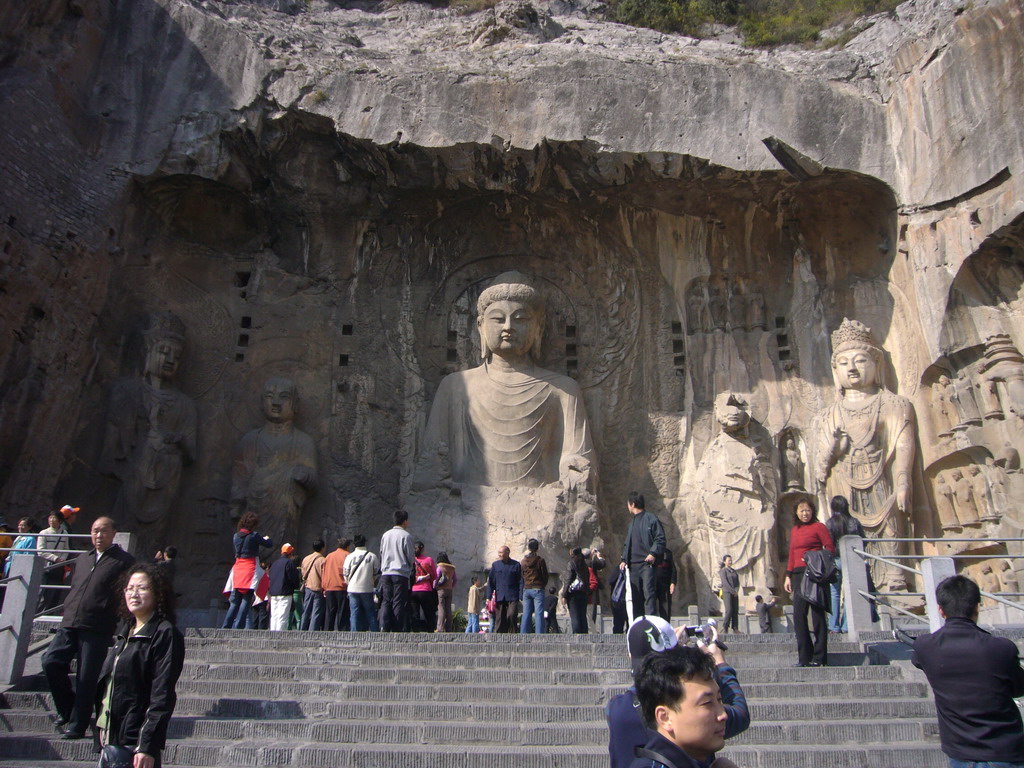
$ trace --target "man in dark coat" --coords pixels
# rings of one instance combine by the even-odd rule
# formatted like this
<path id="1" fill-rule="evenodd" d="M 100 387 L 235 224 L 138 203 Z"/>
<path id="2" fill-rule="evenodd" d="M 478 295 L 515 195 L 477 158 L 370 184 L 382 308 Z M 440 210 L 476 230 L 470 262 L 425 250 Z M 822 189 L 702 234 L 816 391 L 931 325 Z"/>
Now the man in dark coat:
<path id="1" fill-rule="evenodd" d="M 633 598 L 633 616 L 650 615 L 657 615 L 657 607 L 656 567 L 663 557 L 666 545 L 666 540 L 663 526 L 654 514 L 645 510 L 645 501 L 643 495 L 634 491 L 629 494 L 627 506 L 632 518 L 625 540 L 619 569 L 629 568 L 630 579 Z"/>
<path id="2" fill-rule="evenodd" d="M 91 526 L 92 550 L 81 555 L 73 561 L 73 574 L 61 624 L 42 660 L 42 667 L 49 684 L 57 713 L 56 726 L 63 730 L 62 739 L 82 739 L 90 723 L 99 676 L 117 622 L 117 607 L 123 596 L 116 587 L 121 576 L 135 559 L 115 543 L 116 525 L 110 517 L 100 517 Z M 77 659 L 76 685 L 73 690 L 68 676 L 72 660 Z"/>
<path id="3" fill-rule="evenodd" d="M 515 622 L 519 601 L 523 592 L 523 584 L 521 564 L 510 558 L 510 549 L 506 546 L 501 546 L 498 551 L 499 559 L 493 562 L 489 574 L 486 595 L 488 600 L 494 595 L 496 603 L 496 620 L 495 631 L 499 633 L 515 633 L 518 627 Z"/>
<path id="4" fill-rule="evenodd" d="M 997 764 L 1001 766 L 1024 766 L 1024 726 L 1014 698 L 1024 695 L 1024 673 L 1021 669 L 1017 647 L 1011 640 L 994 636 L 976 626 L 981 594 L 976 583 L 963 576 L 953 576 L 942 581 L 935 590 L 941 616 L 946 619 L 945 625 L 936 632 L 919 636 L 914 644 L 911 662 L 924 671 L 933 690 L 938 717 L 942 749 L 953 768 L 968 764 Z"/>

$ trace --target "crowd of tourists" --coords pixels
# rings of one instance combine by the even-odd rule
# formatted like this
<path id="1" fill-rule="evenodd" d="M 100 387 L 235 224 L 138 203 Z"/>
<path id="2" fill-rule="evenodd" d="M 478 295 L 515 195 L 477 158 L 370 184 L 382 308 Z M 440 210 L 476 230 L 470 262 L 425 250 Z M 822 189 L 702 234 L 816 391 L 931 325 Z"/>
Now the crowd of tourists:
<path id="1" fill-rule="evenodd" d="M 7 570 L 16 557 L 38 555 L 47 561 L 53 584 L 66 586 L 62 620 L 41 661 L 52 694 L 56 725 L 63 739 L 84 739 L 91 726 L 102 747 L 99 767 L 157 768 L 176 700 L 175 687 L 186 657 L 184 639 L 175 624 L 175 548 L 158 551 L 151 562 L 141 562 L 115 544 L 116 523 L 102 516 L 90 526 L 90 550 L 76 555 L 68 545 L 69 525 L 79 510 L 67 506 L 49 517 L 47 530 L 36 532 L 30 518 L 19 521 L 18 536 L 0 540 Z M 631 516 L 618 569 L 611 576 L 613 606 L 631 598 L 638 618 L 624 629 L 635 685 L 609 701 L 607 711 L 611 768 L 736 768 L 733 762 L 716 755 L 726 741 L 749 727 L 750 713 L 737 674 L 714 637 L 688 646 L 686 631 L 660 616 L 658 567 L 664 560 L 664 530 L 638 493 L 626 503 Z M 225 589 L 229 602 L 225 628 L 264 626 L 269 629 L 452 632 L 457 570 L 444 551 L 432 558 L 410 533 L 408 514 L 398 510 L 377 554 L 368 550 L 365 535 L 338 539 L 329 553 L 321 539 L 301 561 L 293 546 L 286 543 L 268 569 L 260 559 L 261 550 L 274 546 L 252 514 L 243 515 L 233 539 L 235 558 Z M 939 584 L 935 593 L 945 627 L 915 639 L 912 663 L 923 670 L 934 690 L 942 745 L 952 768 L 998 765 L 1024 768 L 1024 727 L 1013 699 L 1024 694 L 1024 677 L 1015 643 L 986 633 L 977 626 L 981 597 L 978 585 L 964 576 L 952 576 Z M 588 632 L 588 610 L 595 606 L 607 560 L 599 550 L 570 549 L 557 591 L 537 539 L 529 539 L 520 560 L 512 559 L 510 547 L 501 545 L 484 581 L 474 576 L 468 589 L 467 632 L 478 632 L 487 618 L 493 632 L 546 633 L 557 623 L 557 603 L 566 608 L 573 633 Z M 828 586 L 836 581 L 835 544 L 843 535 L 863 535 L 843 496 L 831 499 L 831 518 L 821 524 L 811 498 L 796 504 L 787 562 L 785 588 L 792 596 L 799 667 L 827 665 L 828 613 L 839 614 Z M 718 576 L 725 615 L 722 629 L 736 631 L 738 582 L 729 557 L 724 555 Z M 831 627 L 842 627 L 842 616 L 833 615 Z"/>

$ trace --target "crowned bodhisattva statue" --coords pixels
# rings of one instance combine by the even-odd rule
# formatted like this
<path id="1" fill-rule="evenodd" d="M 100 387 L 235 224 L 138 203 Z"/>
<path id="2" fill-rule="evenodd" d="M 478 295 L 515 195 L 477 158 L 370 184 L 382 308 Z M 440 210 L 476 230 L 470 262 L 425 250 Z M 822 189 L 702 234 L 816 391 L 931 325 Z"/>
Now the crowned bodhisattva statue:
<path id="1" fill-rule="evenodd" d="M 916 439 L 915 413 L 911 401 L 884 388 L 881 375 L 882 351 L 875 343 L 869 328 L 859 322 L 844 319 L 839 329 L 832 334 L 832 367 L 838 395 L 834 403 L 822 412 L 818 437 L 816 478 L 827 500 L 838 494 L 849 499 L 851 514 L 861 522 L 869 538 L 892 539 L 906 536 L 912 501 L 912 476 Z M 871 571 L 876 585 L 882 589 L 897 590 L 906 589 L 906 580 L 901 569 L 873 560 Z M 893 557 L 902 550 L 897 542 L 884 542 L 872 550 L 884 557 Z"/>

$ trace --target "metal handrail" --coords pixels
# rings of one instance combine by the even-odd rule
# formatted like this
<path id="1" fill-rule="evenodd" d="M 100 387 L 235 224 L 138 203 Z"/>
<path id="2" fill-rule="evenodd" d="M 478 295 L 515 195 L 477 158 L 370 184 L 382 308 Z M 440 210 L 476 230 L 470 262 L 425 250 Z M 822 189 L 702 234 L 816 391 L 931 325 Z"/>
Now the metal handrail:
<path id="1" fill-rule="evenodd" d="M 920 623 L 928 624 L 927 620 L 920 616 L 891 603 L 877 599 L 872 593 L 867 593 L 858 589 L 858 593 L 876 605 L 880 605 L 903 614 L 911 618 Z"/>
<path id="2" fill-rule="evenodd" d="M 937 543 L 956 542 L 967 542 L 969 543 L 982 541 L 995 540 L 1001 542 L 1024 542 L 1024 537 L 1015 537 L 992 539 L 991 537 L 973 538 L 879 538 L 865 539 L 865 543 L 894 542 L 933 542 Z"/>
<path id="3" fill-rule="evenodd" d="M 921 571 L 895 562 L 886 558 L 867 553 L 862 550 L 853 550 L 856 554 L 894 566 L 908 572 L 918 575 L 922 575 Z"/>

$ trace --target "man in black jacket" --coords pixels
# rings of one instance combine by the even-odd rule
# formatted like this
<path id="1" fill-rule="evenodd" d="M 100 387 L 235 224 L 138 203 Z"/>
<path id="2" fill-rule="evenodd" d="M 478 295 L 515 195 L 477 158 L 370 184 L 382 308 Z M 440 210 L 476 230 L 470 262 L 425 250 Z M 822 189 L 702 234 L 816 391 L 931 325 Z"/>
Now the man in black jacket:
<path id="1" fill-rule="evenodd" d="M 968 765 L 1024 766 L 1024 729 L 1019 711 L 1013 699 L 1024 694 L 1024 673 L 1021 669 L 1016 645 L 1009 639 L 996 637 L 976 626 L 981 594 L 976 583 L 963 576 L 953 576 L 941 581 L 935 592 L 941 614 L 947 622 L 936 632 L 919 636 L 914 643 L 912 663 L 924 671 L 933 690 L 938 715 L 941 744 L 952 768 Z"/>
<path id="2" fill-rule="evenodd" d="M 73 574 L 61 624 L 42 660 L 42 666 L 49 684 L 57 713 L 56 725 L 63 730 L 62 739 L 82 739 L 91 720 L 97 682 L 117 622 L 117 605 L 123 598 L 116 586 L 120 578 L 135 558 L 113 543 L 116 530 L 115 522 L 110 517 L 99 517 L 91 527 L 92 550 L 81 555 L 73 561 Z M 68 675 L 71 663 L 76 657 L 77 661 L 76 684 L 73 691 Z"/>
<path id="3" fill-rule="evenodd" d="M 657 615 L 656 565 L 660 562 L 664 554 L 666 542 L 663 526 L 654 514 L 645 510 L 645 501 L 643 495 L 634 491 L 629 494 L 627 506 L 632 518 L 625 540 L 619 569 L 629 568 L 634 610 L 633 614 L 634 618 L 641 615 Z"/>

